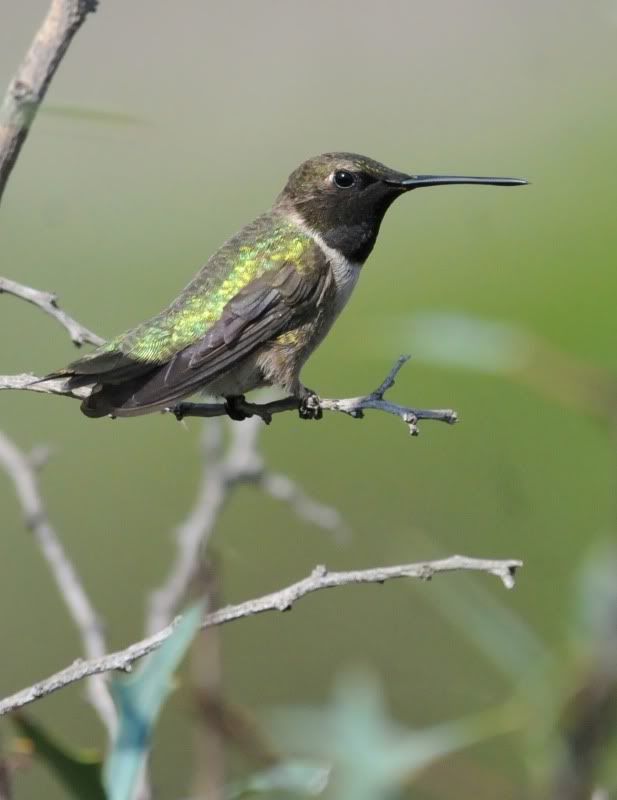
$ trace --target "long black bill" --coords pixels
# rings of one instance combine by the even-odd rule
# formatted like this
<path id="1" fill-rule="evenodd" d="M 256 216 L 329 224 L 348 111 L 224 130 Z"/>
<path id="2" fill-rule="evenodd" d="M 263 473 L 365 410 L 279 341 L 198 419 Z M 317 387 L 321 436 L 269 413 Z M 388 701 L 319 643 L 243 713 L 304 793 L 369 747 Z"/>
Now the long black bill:
<path id="1" fill-rule="evenodd" d="M 417 188 L 443 185 L 462 184 L 491 185 L 496 186 L 512 186 L 525 185 L 529 182 L 524 179 L 500 177 L 453 176 L 423 175 L 413 175 L 400 180 L 394 179 L 385 181 L 404 190 L 409 190 Z"/>

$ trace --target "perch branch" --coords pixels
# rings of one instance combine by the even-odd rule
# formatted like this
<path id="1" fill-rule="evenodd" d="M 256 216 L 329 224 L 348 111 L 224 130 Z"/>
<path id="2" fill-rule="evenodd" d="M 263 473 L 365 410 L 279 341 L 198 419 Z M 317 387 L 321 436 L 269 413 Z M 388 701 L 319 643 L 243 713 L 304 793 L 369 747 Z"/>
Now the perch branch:
<path id="1" fill-rule="evenodd" d="M 90 659 L 100 659 L 106 653 L 106 644 L 99 620 L 73 564 L 65 550 L 56 531 L 50 522 L 40 491 L 36 467 L 41 465 L 41 459 L 26 456 L 4 433 L 0 432 L 0 465 L 13 481 L 23 514 L 25 525 L 32 533 L 50 570 L 59 592 L 79 632 L 86 657 Z M 116 714 L 113 702 L 104 678 L 99 675 L 93 675 L 88 682 L 88 698 L 110 735 L 115 731 Z"/>
<path id="2" fill-rule="evenodd" d="M 306 495 L 300 486 L 286 476 L 268 470 L 258 448 L 258 438 L 262 427 L 258 418 L 254 418 L 241 425 L 229 424 L 229 442 L 222 452 L 222 430 L 220 426 L 204 425 L 201 441 L 203 469 L 196 500 L 191 511 L 176 531 L 176 555 L 163 585 L 151 594 L 146 629 L 148 635 L 160 630 L 171 622 L 193 578 L 200 567 L 200 553 L 204 552 L 221 514 L 233 491 L 240 484 L 252 483 L 274 499 L 288 503 L 297 516 L 330 531 L 341 531 L 344 527 L 337 511 L 319 503 Z"/>
<path id="3" fill-rule="evenodd" d="M 99 345 L 105 343 L 103 339 L 79 323 L 58 307 L 56 294 L 38 290 L 0 276 L 0 294 L 5 293 L 22 299 L 36 306 L 55 319 L 65 328 L 74 344 L 80 346 L 85 343 Z"/>
<path id="4" fill-rule="evenodd" d="M 52 0 L 48 13 L 37 33 L 21 65 L 9 85 L 0 110 L 0 200 L 12 170 L 16 162 L 38 109 L 46 93 L 50 83 L 72 39 L 90 13 L 96 10 L 97 0 Z"/>
<path id="5" fill-rule="evenodd" d="M 379 387 L 369 394 L 345 399 L 316 398 L 312 405 L 315 410 L 341 412 L 357 419 L 363 418 L 365 410 L 376 410 L 397 416 L 407 424 L 411 435 L 418 435 L 419 431 L 417 424 L 418 420 L 436 420 L 452 424 L 457 421 L 457 413 L 450 409 L 441 409 L 437 410 L 413 408 L 393 403 L 385 399 L 385 393 L 394 385 L 396 377 L 404 364 L 409 360 L 410 356 L 400 356 L 385 379 Z M 251 403 L 243 399 L 236 402 L 236 408 L 242 411 L 249 417 L 256 415 L 269 425 L 273 414 L 300 409 L 300 400 L 294 396 L 262 404 Z M 227 410 L 224 404 L 196 403 L 181 403 L 175 407 L 169 409 L 179 420 L 189 416 L 212 417 L 227 414 Z"/>
<path id="6" fill-rule="evenodd" d="M 296 601 L 308 594 L 325 589 L 360 583 L 380 583 L 399 578 L 413 578 L 429 580 L 436 574 L 463 570 L 488 573 L 499 578 L 506 588 L 513 588 L 516 569 L 523 565 L 520 560 L 490 560 L 471 558 L 463 556 L 453 556 L 445 559 L 393 566 L 345 572 L 330 572 L 323 566 L 319 566 L 307 577 L 279 591 L 235 605 L 229 605 L 206 616 L 202 628 L 223 624 L 239 619 L 270 611 L 288 611 Z M 180 618 L 176 618 L 174 622 L 155 634 L 131 645 L 123 650 L 86 661 L 78 660 L 68 667 L 41 681 L 19 692 L 0 701 L 0 716 L 4 715 L 87 677 L 115 670 L 131 671 L 134 662 L 156 649 L 171 635 Z"/>
<path id="7" fill-rule="evenodd" d="M 369 394 L 356 397 L 341 399 L 318 398 L 316 407 L 323 411 L 330 411 L 343 413 L 355 418 L 363 418 L 365 410 L 381 411 L 398 417 L 406 423 L 411 434 L 416 436 L 419 432 L 417 424 L 419 420 L 435 420 L 452 424 L 458 421 L 457 413 L 450 409 L 422 409 L 400 405 L 386 400 L 384 395 L 394 384 L 395 379 L 402 366 L 409 360 L 409 356 L 401 356 L 397 361 L 384 381 L 379 387 Z M 44 380 L 29 374 L 0 376 L 0 389 L 13 389 L 34 391 L 83 399 L 89 395 L 90 389 L 86 387 L 75 389 L 69 388 L 67 379 L 59 378 Z M 256 416 L 269 424 L 273 414 L 299 409 L 300 401 L 295 396 L 260 404 L 242 400 L 237 401 L 236 408 L 244 412 L 249 418 Z M 228 415 L 226 404 L 212 403 L 187 403 L 168 409 L 179 420 L 189 416 L 206 418 Z"/>

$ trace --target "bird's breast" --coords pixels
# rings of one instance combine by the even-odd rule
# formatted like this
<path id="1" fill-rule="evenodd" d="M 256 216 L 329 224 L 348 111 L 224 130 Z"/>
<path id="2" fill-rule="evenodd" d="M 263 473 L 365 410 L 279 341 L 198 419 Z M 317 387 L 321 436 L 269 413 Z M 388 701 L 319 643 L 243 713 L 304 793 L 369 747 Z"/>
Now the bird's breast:
<path id="1" fill-rule="evenodd" d="M 289 342 L 297 351 L 301 361 L 305 361 L 326 336 L 349 299 L 357 282 L 361 267 L 336 254 L 336 257 L 330 258 L 328 264 L 331 277 L 314 313 L 308 321 L 293 332 Z"/>
<path id="2" fill-rule="evenodd" d="M 361 265 L 350 261 L 343 255 L 335 251 L 335 255 L 330 258 L 330 267 L 334 284 L 333 301 L 335 308 L 335 314 L 339 313 L 348 301 L 360 275 Z"/>

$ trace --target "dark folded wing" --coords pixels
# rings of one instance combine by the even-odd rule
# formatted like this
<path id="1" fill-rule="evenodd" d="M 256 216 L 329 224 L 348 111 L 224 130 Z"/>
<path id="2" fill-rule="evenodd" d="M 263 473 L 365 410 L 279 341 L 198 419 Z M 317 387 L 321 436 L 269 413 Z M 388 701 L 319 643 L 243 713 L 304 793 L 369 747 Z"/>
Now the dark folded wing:
<path id="1" fill-rule="evenodd" d="M 297 327 L 312 314 L 320 303 L 329 284 L 329 271 L 313 269 L 303 273 L 292 263 L 285 263 L 275 274 L 269 273 L 253 281 L 243 289 L 226 305 L 220 318 L 201 340 L 178 352 L 165 365 L 157 367 L 131 362 L 130 357 L 120 354 L 117 363 L 109 359 L 110 372 L 97 373 L 97 380 L 103 384 L 116 384 L 124 382 L 119 376 L 126 376 L 130 393 L 122 392 L 122 385 L 112 392 L 125 410 L 170 404 L 206 385 L 220 376 L 231 371 L 260 346 Z M 140 370 L 148 370 L 140 380 Z"/>

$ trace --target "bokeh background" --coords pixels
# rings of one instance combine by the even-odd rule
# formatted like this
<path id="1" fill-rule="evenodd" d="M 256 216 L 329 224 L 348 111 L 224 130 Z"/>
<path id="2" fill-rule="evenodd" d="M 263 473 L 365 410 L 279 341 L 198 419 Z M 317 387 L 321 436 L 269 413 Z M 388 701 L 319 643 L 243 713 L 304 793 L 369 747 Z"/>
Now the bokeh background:
<path id="1" fill-rule="evenodd" d="M 614 355 L 617 238 L 615 184 L 617 5 L 613 0 L 387 2 L 160 2 L 105 0 L 77 36 L 54 82 L 8 187 L 0 212 L 2 274 L 59 293 L 63 307 L 102 336 L 111 336 L 162 308 L 224 239 L 269 205 L 296 164 L 312 154 L 338 149 L 362 152 L 403 170 L 522 176 L 532 181 L 524 190 L 454 187 L 414 193 L 393 206 L 349 307 L 305 370 L 305 381 L 326 396 L 349 396 L 375 387 L 402 351 L 418 356 L 402 371 L 392 397 L 419 406 L 456 408 L 463 422 L 455 428 L 426 423 L 419 438 L 411 440 L 398 420 L 377 413 L 360 422 L 332 415 L 315 425 L 282 414 L 261 439 L 268 463 L 341 512 L 354 534 L 345 545 L 248 487 L 235 494 L 214 537 L 226 602 L 257 596 L 305 576 L 318 563 L 341 569 L 400 563 L 457 552 L 484 557 L 520 557 L 526 563 L 513 593 L 481 575 L 482 602 L 517 616 L 549 648 L 561 652 L 572 618 L 577 573 L 594 542 L 610 539 L 615 529 L 615 443 L 601 411 L 592 414 L 583 364 L 610 384 Z M 300 602 L 289 615 L 265 615 L 222 628 L 225 695 L 252 712 L 271 705 L 325 702 L 335 677 L 348 665 L 366 665 L 380 678 L 393 717 L 413 728 L 463 716 L 508 700 L 513 686 L 471 639 L 482 618 L 454 623 L 443 612 L 446 595 L 473 588 L 459 575 L 418 586 L 405 582 L 320 593 Z M 128 421 L 88 421 L 70 399 L 6 392 L 0 399 L 2 427 L 24 448 L 48 443 L 55 453 L 41 480 L 50 511 L 117 648 L 141 636 L 146 596 L 162 580 L 173 553 L 172 530 L 192 503 L 199 475 L 198 420 L 185 427 L 157 415 Z M 0 694 L 5 695 L 65 665 L 79 655 L 79 641 L 19 512 L 11 483 L 0 475 Z M 494 797 L 524 797 L 533 786 L 520 734 L 514 732 L 465 751 L 424 776 L 414 797 Z M 74 348 L 58 325 L 21 301 L 0 298 L 0 373 L 47 372 L 74 358 Z M 167 707 L 157 733 L 152 769 L 161 797 L 182 797 L 192 783 L 195 720 L 189 685 L 182 685 Z M 454 342 L 459 316 L 514 326 L 536 359 L 532 371 L 489 329 L 479 328 L 479 341 L 497 348 L 490 359 L 474 361 L 472 345 L 450 363 L 435 322 L 437 311 Z M 78 686 L 37 704 L 31 713 L 66 740 L 81 745 L 102 745 L 103 735 Z M 0 76 L 7 85 L 47 7 L 46 0 L 0 1 Z M 45 768 L 35 764 L 18 782 L 18 798 L 64 796 Z"/>

